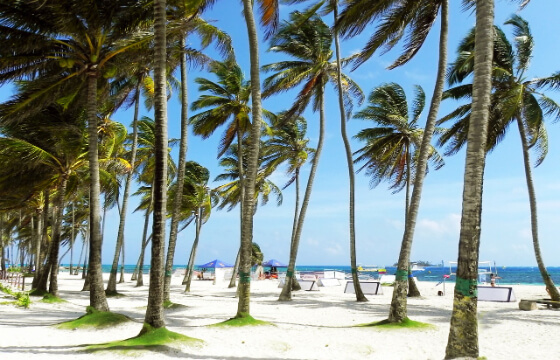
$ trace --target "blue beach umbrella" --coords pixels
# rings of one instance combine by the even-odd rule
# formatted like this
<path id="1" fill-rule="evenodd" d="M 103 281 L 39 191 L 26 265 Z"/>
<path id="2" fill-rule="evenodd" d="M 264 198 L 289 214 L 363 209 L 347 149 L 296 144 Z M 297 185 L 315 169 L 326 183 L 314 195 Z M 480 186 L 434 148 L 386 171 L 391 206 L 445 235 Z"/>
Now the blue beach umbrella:
<path id="1" fill-rule="evenodd" d="M 278 261 L 279 260 L 274 259 L 270 259 L 262 264 L 262 266 L 279 267 L 287 267 L 287 265 Z"/>
<path id="2" fill-rule="evenodd" d="M 202 265 L 199 265 L 200 268 L 222 268 L 233 267 L 233 265 L 227 263 L 217 259 L 214 260 Z"/>

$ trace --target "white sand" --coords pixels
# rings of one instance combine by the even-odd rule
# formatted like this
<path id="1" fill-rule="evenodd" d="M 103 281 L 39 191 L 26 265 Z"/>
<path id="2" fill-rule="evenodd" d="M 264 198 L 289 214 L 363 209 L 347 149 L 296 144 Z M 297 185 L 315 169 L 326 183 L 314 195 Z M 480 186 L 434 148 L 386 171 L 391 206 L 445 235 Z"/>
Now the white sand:
<path id="1" fill-rule="evenodd" d="M 126 354 L 113 352 L 89 353 L 82 352 L 84 344 L 96 344 L 133 337 L 140 331 L 147 301 L 148 276 L 144 287 L 136 288 L 127 273 L 126 283 L 118 285 L 118 291 L 126 296 L 108 299 L 112 311 L 128 315 L 138 321 L 105 330 L 59 330 L 49 325 L 77 318 L 85 313 L 85 308 L 89 303 L 89 293 L 81 292 L 83 281 L 80 276 L 71 276 L 66 272 L 59 274 L 60 296 L 69 302 L 61 304 L 46 304 L 35 299 L 28 310 L 9 305 L 0 305 L 0 359 L 95 359 L 99 358 L 114 359 L 140 358 L 145 359 L 382 359 L 443 359 L 449 331 L 449 321 L 452 308 L 453 285 L 446 283 L 446 296 L 436 296 L 443 286 L 428 282 L 418 282 L 423 297 L 408 300 L 408 312 L 411 319 L 435 325 L 434 329 L 412 330 L 382 330 L 375 328 L 354 328 L 353 325 L 383 320 L 387 317 L 393 288 L 383 287 L 384 295 L 368 295 L 369 303 L 356 303 L 354 294 L 343 294 L 344 286 L 321 287 L 319 291 L 296 291 L 292 302 L 277 302 L 280 291 L 277 280 L 252 281 L 251 314 L 258 319 L 272 322 L 275 326 L 228 328 L 214 328 L 205 326 L 223 321 L 235 315 L 237 307 L 234 289 L 228 289 L 226 283 L 213 284 L 209 281 L 193 281 L 191 294 L 184 294 L 180 277 L 174 277 L 172 284 L 172 301 L 187 306 L 181 309 L 166 311 L 167 329 L 205 341 L 203 346 L 171 349 L 167 352 L 141 351 Z M 509 359 L 560 359 L 560 311 L 540 307 L 536 311 L 519 311 L 518 302 L 478 302 L 480 355 L 490 360 Z M 544 297 L 544 286 L 513 285 L 517 299 Z"/>

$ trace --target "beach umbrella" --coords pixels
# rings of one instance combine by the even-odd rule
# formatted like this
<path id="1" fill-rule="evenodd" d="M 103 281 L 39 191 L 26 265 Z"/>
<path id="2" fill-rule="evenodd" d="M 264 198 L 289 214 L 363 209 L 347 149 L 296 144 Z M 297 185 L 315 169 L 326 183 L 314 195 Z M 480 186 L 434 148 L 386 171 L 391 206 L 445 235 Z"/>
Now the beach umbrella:
<path id="1" fill-rule="evenodd" d="M 202 265 L 199 265 L 200 268 L 225 268 L 232 267 L 234 266 L 223 261 L 216 259 L 214 260 Z"/>
<path id="2" fill-rule="evenodd" d="M 287 267 L 287 265 L 275 259 L 270 259 L 262 264 L 262 266 L 279 267 Z"/>

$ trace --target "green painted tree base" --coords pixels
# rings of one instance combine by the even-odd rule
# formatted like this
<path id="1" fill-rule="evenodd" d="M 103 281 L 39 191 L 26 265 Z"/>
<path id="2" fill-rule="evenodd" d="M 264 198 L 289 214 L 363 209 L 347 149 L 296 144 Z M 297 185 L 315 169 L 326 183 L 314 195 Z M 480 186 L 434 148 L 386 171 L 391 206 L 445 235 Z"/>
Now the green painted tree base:
<path id="1" fill-rule="evenodd" d="M 86 314 L 77 319 L 61 323 L 55 326 L 61 329 L 91 328 L 104 328 L 113 326 L 133 320 L 125 315 L 109 312 L 98 311 L 88 306 L 86 309 Z"/>
<path id="2" fill-rule="evenodd" d="M 126 296 L 116 291 L 107 291 L 107 290 L 105 291 L 106 297 L 117 298 L 124 297 Z"/>
<path id="3" fill-rule="evenodd" d="M 177 333 L 170 331 L 164 327 L 160 328 L 154 328 L 147 324 L 144 324 L 140 333 L 135 337 L 120 341 L 118 341 L 102 344 L 92 345 L 87 347 L 87 351 L 114 350 L 157 350 L 166 351 L 170 345 L 185 345 L 199 347 L 203 345 L 204 341 Z"/>
<path id="4" fill-rule="evenodd" d="M 46 293 L 41 301 L 45 303 L 63 303 L 68 302 L 65 300 L 60 298 L 53 295 L 49 293 Z"/>
<path id="5" fill-rule="evenodd" d="M 250 326 L 254 326 L 273 325 L 272 323 L 260 320 L 255 319 L 251 316 L 247 314 L 242 314 L 232 318 L 231 318 L 223 322 L 214 324 L 208 326 L 215 327 L 233 327 Z"/>
<path id="6" fill-rule="evenodd" d="M 40 290 L 36 289 L 32 289 L 29 293 L 30 296 L 35 296 L 42 297 L 50 293 L 47 292 L 49 291 Z"/>
<path id="7" fill-rule="evenodd" d="M 409 318 L 405 318 L 402 322 L 390 322 L 386 319 L 378 322 L 369 323 L 356 325 L 356 327 L 377 327 L 383 329 L 399 329 L 403 328 L 414 329 L 426 329 L 435 328 L 435 326 L 431 324 L 410 320 Z"/>
<path id="8" fill-rule="evenodd" d="M 163 308 L 166 309 L 172 310 L 179 309 L 184 309 L 188 307 L 186 305 L 174 303 L 169 300 L 165 300 L 163 303 Z"/>

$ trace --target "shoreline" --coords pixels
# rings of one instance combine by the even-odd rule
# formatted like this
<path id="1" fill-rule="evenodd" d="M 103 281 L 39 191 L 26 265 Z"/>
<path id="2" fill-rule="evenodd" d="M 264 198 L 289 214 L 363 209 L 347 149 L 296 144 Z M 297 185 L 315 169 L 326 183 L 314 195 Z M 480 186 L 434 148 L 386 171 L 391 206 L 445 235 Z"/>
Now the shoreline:
<path id="1" fill-rule="evenodd" d="M 344 294 L 344 285 L 320 287 L 318 291 L 297 291 L 291 302 L 278 302 L 278 280 L 251 281 L 251 315 L 257 319 L 271 322 L 274 326 L 232 328 L 206 327 L 233 318 L 238 307 L 234 289 L 227 289 L 228 282 L 192 280 L 191 293 L 184 293 L 180 276 L 172 276 L 171 301 L 185 306 L 178 309 L 165 311 L 167 329 L 205 341 L 202 347 L 168 348 L 162 352 L 150 350 L 133 350 L 134 355 L 111 352 L 91 353 L 82 352 L 82 345 L 108 342 L 133 337 L 140 331 L 146 309 L 149 275 L 144 275 L 145 286 L 138 288 L 127 276 L 124 283 L 116 285 L 121 297 L 108 298 L 111 311 L 130 316 L 133 322 L 108 329 L 96 330 L 59 330 L 49 325 L 77 318 L 85 313 L 85 307 L 89 305 L 89 293 L 80 291 L 83 284 L 81 277 L 63 272 L 59 274 L 60 297 L 68 303 L 46 304 L 33 297 L 29 310 L 0 304 L 0 351 L 3 359 L 93 359 L 102 356 L 113 359 L 128 359 L 132 356 L 142 359 L 167 359 L 174 357 L 185 359 L 367 359 L 407 360 L 443 359 L 449 333 L 449 322 L 453 304 L 453 283 L 447 283 L 444 297 L 436 294 L 443 288 L 431 282 L 417 281 L 422 297 L 408 299 L 408 311 L 410 319 L 434 325 L 426 329 L 381 329 L 354 326 L 383 320 L 387 317 L 392 296 L 392 287 L 383 286 L 383 295 L 367 295 L 368 303 L 357 303 L 353 294 Z M 518 310 L 519 299 L 545 297 L 545 288 L 526 285 L 513 285 L 517 302 L 478 302 L 480 355 L 492 360 L 501 359 L 535 359 L 552 358 L 560 352 L 560 345 L 552 335 L 560 325 L 560 311 L 540 307 L 532 311 Z M 104 272 L 105 284 L 109 274 Z"/>

